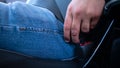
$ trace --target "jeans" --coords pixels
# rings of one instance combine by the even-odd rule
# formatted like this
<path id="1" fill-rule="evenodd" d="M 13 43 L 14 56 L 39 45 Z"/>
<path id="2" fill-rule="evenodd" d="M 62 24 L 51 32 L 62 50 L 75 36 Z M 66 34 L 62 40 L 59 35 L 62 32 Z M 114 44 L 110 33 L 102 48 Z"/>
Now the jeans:
<path id="1" fill-rule="evenodd" d="M 37 6 L 44 7 L 48 9 L 54 13 L 59 20 L 63 21 L 65 18 L 66 12 L 68 5 L 69 4 L 71 0 L 27 0 L 28 5 L 29 4 L 32 4 Z"/>
<path id="2" fill-rule="evenodd" d="M 67 43 L 64 41 L 63 32 L 63 24 L 61 21 L 57 20 L 53 13 L 51 12 L 47 9 L 31 5 L 20 2 L 15 2 L 11 4 L 8 4 L 0 3 L 0 49 L 3 49 L 16 52 L 22 54 L 34 57 L 42 58 L 47 59 L 59 59 L 61 60 L 66 59 L 70 59 L 75 57 L 74 53 L 75 49 L 75 44 Z"/>

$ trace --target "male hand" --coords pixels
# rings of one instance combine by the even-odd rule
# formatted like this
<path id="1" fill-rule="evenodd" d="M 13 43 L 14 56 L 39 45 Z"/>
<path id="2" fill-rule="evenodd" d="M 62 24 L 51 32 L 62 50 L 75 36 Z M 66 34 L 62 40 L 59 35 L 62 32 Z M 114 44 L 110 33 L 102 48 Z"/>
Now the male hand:
<path id="1" fill-rule="evenodd" d="M 80 43 L 80 39 L 79 38 L 80 32 L 84 32 L 87 33 L 91 30 L 89 29 L 93 29 L 97 23 L 101 15 L 105 2 L 105 0 L 72 0 L 69 5 L 67 9 L 65 20 L 64 25 L 64 37 L 66 42 L 70 42 L 71 39 L 72 41 L 72 42 L 76 43 Z"/>

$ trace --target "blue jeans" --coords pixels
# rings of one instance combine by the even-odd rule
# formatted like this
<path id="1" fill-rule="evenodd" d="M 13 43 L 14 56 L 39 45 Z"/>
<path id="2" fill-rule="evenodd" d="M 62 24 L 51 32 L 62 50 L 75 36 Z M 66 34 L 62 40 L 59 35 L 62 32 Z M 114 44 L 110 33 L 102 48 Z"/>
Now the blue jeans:
<path id="1" fill-rule="evenodd" d="M 34 57 L 42 58 L 47 59 L 68 59 L 73 58 L 75 57 L 74 53 L 75 49 L 75 45 L 68 43 L 65 42 L 63 36 L 63 23 L 56 19 L 56 18 L 53 13 L 48 10 L 47 9 L 35 6 L 26 4 L 21 2 L 15 2 L 11 4 L 8 4 L 0 3 L 0 49 L 4 49 L 12 51 L 26 55 Z"/>

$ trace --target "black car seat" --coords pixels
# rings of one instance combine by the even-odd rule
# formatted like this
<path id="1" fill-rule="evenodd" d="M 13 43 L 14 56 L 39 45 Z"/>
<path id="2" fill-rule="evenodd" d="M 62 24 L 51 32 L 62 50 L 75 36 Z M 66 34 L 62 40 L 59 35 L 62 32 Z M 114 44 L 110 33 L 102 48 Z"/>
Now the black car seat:
<path id="1" fill-rule="evenodd" d="M 97 65 L 98 63 L 99 68 L 116 68 L 120 67 L 119 65 L 120 65 L 118 56 L 120 56 L 120 54 L 116 51 L 120 51 L 118 50 L 120 49 L 118 45 L 120 45 L 119 42 L 119 40 L 118 40 L 120 37 L 120 18 L 119 20 L 120 16 L 120 12 L 119 14 L 120 10 L 120 0 L 112 0 L 108 2 L 105 6 L 105 11 L 104 9 L 105 13 L 104 11 L 105 15 L 105 18 L 101 20 L 103 20 L 106 22 L 103 22 L 102 29 L 101 28 L 102 32 L 101 33 L 103 33 L 103 35 L 101 34 L 100 38 L 101 37 L 102 38 L 105 36 L 105 38 L 103 40 L 103 41 L 100 46 L 97 50 L 96 55 L 95 53 L 93 60 L 92 58 L 91 64 L 92 62 L 96 62 Z M 108 24 L 103 24 L 106 23 Z M 109 31 L 108 29 L 109 27 Z M 100 35 L 99 33 L 98 35 Z M 100 40 L 102 41 L 102 39 Z M 106 34 L 106 37 L 105 35 Z M 116 48 L 117 47 L 119 48 Z"/>

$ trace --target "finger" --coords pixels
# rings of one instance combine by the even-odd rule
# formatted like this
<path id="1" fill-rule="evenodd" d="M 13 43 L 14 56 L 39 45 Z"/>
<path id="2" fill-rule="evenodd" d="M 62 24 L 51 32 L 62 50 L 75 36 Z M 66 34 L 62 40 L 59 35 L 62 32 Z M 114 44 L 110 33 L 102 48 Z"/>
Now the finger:
<path id="1" fill-rule="evenodd" d="M 66 14 L 64 25 L 64 38 L 66 42 L 70 42 L 70 31 L 71 27 L 72 19 L 71 11 L 69 9 Z"/>
<path id="2" fill-rule="evenodd" d="M 90 19 L 89 18 L 87 19 L 83 19 L 83 21 L 81 27 L 81 31 L 86 33 L 90 31 Z"/>
<path id="3" fill-rule="evenodd" d="M 75 17 L 74 15 L 73 20 L 71 30 L 71 37 L 73 42 L 76 43 L 80 43 L 79 34 L 80 36 L 80 29 L 81 19 L 79 17 Z"/>
<path id="4" fill-rule="evenodd" d="M 99 20 L 99 18 L 94 18 L 91 20 L 90 29 L 94 29 Z"/>

